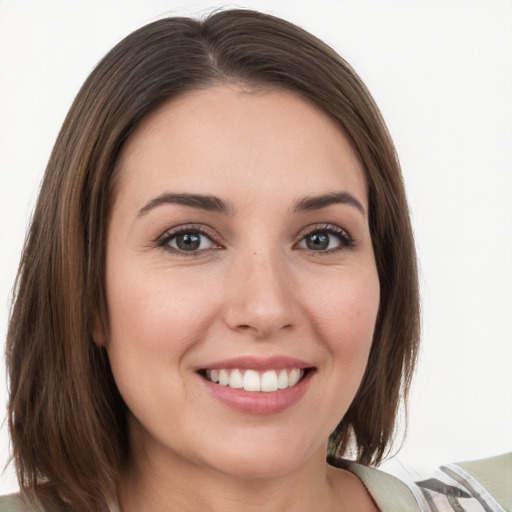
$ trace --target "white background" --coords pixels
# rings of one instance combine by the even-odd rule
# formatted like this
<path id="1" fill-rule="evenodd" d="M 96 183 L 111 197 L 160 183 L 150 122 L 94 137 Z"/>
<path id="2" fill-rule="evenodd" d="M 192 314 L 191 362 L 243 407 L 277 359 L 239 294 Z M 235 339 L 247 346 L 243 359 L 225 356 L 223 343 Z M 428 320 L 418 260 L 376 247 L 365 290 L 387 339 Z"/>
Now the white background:
<path id="1" fill-rule="evenodd" d="M 408 436 L 396 461 L 386 466 L 395 472 L 403 465 L 421 470 L 443 462 L 484 457 L 512 450 L 512 101 L 512 2 L 508 0 L 456 1 L 326 1 L 242 1 L 232 4 L 146 0 L 100 1 L 47 1 L 0 0 L 0 336 L 5 339 L 9 297 L 25 232 L 45 165 L 58 131 L 76 92 L 97 61 L 119 40 L 133 30 L 166 14 L 199 15 L 221 5 L 250 7 L 278 15 L 299 24 L 330 44 L 355 67 L 374 95 L 383 113 L 399 151 L 409 196 L 420 261 L 423 308 L 423 348 L 411 400 Z M 0 476 L 0 494 L 16 489 L 12 467 Z M 0 472 L 8 458 L 9 443 L 5 426 L 0 432 Z M 0 418 L 4 417 L 7 398 L 3 365 L 0 371 Z"/>

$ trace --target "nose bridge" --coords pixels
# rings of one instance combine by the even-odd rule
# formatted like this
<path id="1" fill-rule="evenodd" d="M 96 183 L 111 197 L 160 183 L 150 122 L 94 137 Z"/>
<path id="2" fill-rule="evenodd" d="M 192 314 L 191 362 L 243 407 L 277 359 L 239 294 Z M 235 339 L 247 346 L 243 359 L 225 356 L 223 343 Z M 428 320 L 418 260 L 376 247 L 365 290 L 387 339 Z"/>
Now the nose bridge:
<path id="1" fill-rule="evenodd" d="M 230 296 L 226 309 L 226 319 L 229 326 L 233 329 L 251 332 L 258 337 L 268 337 L 287 327 L 292 325 L 292 299 L 289 295 L 290 276 L 283 256 L 275 246 L 273 249 L 263 248 L 255 248 L 249 249 L 240 255 L 229 283 Z"/>

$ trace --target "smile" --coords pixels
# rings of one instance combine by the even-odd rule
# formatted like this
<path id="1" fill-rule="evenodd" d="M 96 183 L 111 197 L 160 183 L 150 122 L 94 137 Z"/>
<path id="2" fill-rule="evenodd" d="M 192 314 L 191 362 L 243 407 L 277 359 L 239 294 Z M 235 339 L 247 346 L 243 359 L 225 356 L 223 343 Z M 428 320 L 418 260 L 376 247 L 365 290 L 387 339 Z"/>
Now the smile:
<path id="1" fill-rule="evenodd" d="M 234 389 L 240 389 L 251 392 L 275 392 L 279 390 L 283 390 L 297 385 L 304 375 L 305 370 L 297 368 L 279 369 L 271 369 L 264 371 L 259 371 L 251 369 L 231 368 L 229 369 L 212 369 L 204 370 L 203 376 L 208 380 L 214 383 Z"/>
<path id="2" fill-rule="evenodd" d="M 284 355 L 275 355 L 270 357 L 242 356 L 216 361 L 199 368 L 196 372 L 208 393 L 223 404 L 238 411 L 245 413 L 265 415 L 279 413 L 289 408 L 301 400 L 309 387 L 312 380 L 317 372 L 317 367 L 311 362 Z"/>

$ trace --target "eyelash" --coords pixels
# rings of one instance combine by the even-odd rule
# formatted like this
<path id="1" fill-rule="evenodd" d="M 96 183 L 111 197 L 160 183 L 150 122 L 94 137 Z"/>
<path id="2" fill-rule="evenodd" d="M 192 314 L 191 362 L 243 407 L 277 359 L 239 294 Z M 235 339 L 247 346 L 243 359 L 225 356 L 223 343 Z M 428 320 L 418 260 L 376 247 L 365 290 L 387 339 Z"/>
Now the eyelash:
<path id="1" fill-rule="evenodd" d="M 306 232 L 302 234 L 299 243 L 305 240 L 309 236 L 316 233 L 326 233 L 330 235 L 334 235 L 340 239 L 340 246 L 332 249 L 324 250 L 318 250 L 310 249 L 315 255 L 327 255 L 337 253 L 345 250 L 349 250 L 355 247 L 355 241 L 351 235 L 344 229 L 334 224 L 325 224 L 323 225 L 317 225 L 306 228 Z"/>
<path id="2" fill-rule="evenodd" d="M 169 245 L 171 241 L 180 235 L 190 233 L 201 235 L 209 239 L 214 244 L 218 246 L 215 250 L 222 248 L 220 244 L 216 241 L 219 237 L 215 231 L 208 227 L 203 225 L 195 225 L 192 224 L 188 225 L 178 226 L 164 233 L 160 238 L 156 240 L 156 246 L 168 252 L 175 254 L 187 256 L 198 256 L 205 250 L 191 251 L 186 251 L 177 249 Z"/>
<path id="3" fill-rule="evenodd" d="M 180 235 L 190 233 L 203 236 L 207 238 L 217 246 L 214 250 L 222 249 L 221 244 L 216 241 L 219 237 L 215 231 L 203 225 L 191 225 L 178 226 L 164 233 L 161 237 L 156 240 L 156 246 L 170 253 L 186 256 L 198 256 L 207 249 L 188 251 L 177 249 L 169 245 L 171 241 Z M 356 242 L 345 229 L 333 224 L 326 224 L 322 225 L 316 225 L 308 227 L 301 235 L 300 240 L 294 244 L 294 248 L 304 241 L 307 237 L 316 233 L 325 233 L 336 236 L 340 241 L 339 246 L 332 249 L 322 250 L 308 249 L 315 254 L 322 255 L 331 254 L 354 248 Z"/>

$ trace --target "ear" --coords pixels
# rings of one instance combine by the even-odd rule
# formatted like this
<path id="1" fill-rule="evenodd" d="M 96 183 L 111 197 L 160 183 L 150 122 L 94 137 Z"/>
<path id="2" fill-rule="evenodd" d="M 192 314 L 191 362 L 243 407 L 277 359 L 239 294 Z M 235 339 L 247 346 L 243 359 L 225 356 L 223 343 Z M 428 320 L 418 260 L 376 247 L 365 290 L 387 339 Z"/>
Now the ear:
<path id="1" fill-rule="evenodd" d="M 99 312 L 95 312 L 93 316 L 92 323 L 92 331 L 91 333 L 93 342 L 99 347 L 106 347 L 106 339 L 107 339 L 105 331 L 105 324 Z"/>

